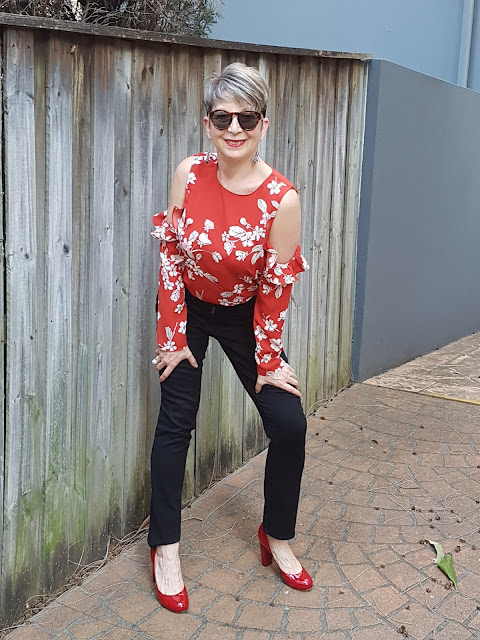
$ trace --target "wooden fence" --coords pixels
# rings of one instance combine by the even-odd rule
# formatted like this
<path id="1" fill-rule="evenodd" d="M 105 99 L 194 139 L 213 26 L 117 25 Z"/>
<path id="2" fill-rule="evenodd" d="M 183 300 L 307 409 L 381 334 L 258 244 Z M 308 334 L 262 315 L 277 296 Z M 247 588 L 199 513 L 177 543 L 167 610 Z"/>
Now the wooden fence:
<path id="1" fill-rule="evenodd" d="M 1 324 L 0 368 L 6 372 L 0 383 L 4 410 L 0 411 L 0 623 L 17 618 L 27 598 L 61 584 L 81 559 L 84 564 L 103 555 L 110 532 L 120 537 L 138 525 L 148 513 L 149 456 L 159 399 L 158 379 L 151 362 L 155 346 L 155 298 L 158 244 L 150 236 L 152 214 L 164 208 L 173 168 L 185 156 L 208 148 L 202 125 L 202 87 L 205 74 L 237 59 L 259 67 L 269 82 L 271 94 L 268 110 L 271 123 L 262 156 L 297 184 L 303 205 L 303 251 L 312 268 L 295 285 L 285 337 L 290 359 L 297 371 L 307 411 L 349 382 L 358 201 L 363 137 L 366 72 L 365 57 L 258 47 L 73 25 L 2 15 L 3 114 L 2 193 L 0 284 L 0 313 L 6 317 L 5 329 Z M 189 454 L 184 493 L 186 502 L 267 445 L 253 408 L 216 344 L 211 344 L 207 357 L 197 432 Z"/>

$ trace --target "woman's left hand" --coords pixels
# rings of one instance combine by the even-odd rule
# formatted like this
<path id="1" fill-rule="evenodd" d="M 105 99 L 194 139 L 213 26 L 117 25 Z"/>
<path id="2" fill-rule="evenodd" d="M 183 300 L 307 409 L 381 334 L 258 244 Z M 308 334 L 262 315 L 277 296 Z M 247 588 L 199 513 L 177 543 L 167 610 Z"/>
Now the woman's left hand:
<path id="1" fill-rule="evenodd" d="M 258 375 L 255 390 L 258 394 L 266 383 L 285 390 L 299 397 L 302 395 L 298 389 L 298 381 L 295 372 L 291 366 L 283 360 L 281 369 L 267 376 Z"/>

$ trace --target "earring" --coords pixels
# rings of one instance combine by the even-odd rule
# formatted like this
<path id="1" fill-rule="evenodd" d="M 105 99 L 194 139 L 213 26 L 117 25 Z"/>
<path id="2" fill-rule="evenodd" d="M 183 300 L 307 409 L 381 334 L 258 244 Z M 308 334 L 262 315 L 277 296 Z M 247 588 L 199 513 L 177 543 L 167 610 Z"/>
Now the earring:
<path id="1" fill-rule="evenodd" d="M 211 154 L 209 150 L 206 154 L 205 158 L 205 162 L 208 163 L 209 163 L 211 159 Z"/>
<path id="2" fill-rule="evenodd" d="M 257 148 L 256 154 L 252 160 L 252 161 L 254 165 L 258 163 L 260 160 L 260 158 L 259 153 Z"/>

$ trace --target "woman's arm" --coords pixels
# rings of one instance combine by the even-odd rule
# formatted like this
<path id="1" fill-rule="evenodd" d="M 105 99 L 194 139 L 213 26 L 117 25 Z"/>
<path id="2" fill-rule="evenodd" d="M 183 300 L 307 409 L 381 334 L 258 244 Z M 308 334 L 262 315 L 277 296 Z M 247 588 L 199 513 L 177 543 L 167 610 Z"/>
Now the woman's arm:
<path id="1" fill-rule="evenodd" d="M 167 212 L 167 221 L 170 225 L 172 221 L 172 212 L 175 207 L 183 209 L 184 205 L 187 180 L 189 174 L 192 166 L 194 157 L 191 156 L 184 159 L 177 167 L 174 173 L 169 198 Z"/>
<path id="2" fill-rule="evenodd" d="M 292 189 L 285 194 L 280 203 L 276 216 L 271 227 L 267 243 L 266 265 L 257 296 L 254 315 L 254 328 L 256 340 L 257 383 L 255 391 L 259 392 L 264 384 L 272 384 L 288 391 L 295 395 L 300 395 L 293 369 L 282 360 L 280 356 L 283 348 L 281 340 L 286 312 L 289 304 L 293 282 L 298 279 L 297 274 L 308 268 L 300 252 L 299 242 L 301 227 L 301 214 L 299 197 L 296 191 Z"/>
<path id="3" fill-rule="evenodd" d="M 154 217 L 155 230 L 152 235 L 160 240 L 160 259 L 159 280 L 157 304 L 157 356 L 154 362 L 158 370 L 165 369 L 160 377 L 161 382 L 166 379 L 181 360 L 187 359 L 193 367 L 197 366 L 195 359 L 188 347 L 186 339 L 187 311 L 185 304 L 183 277 L 183 257 L 178 247 L 178 241 L 175 230 L 172 226 L 172 214 L 175 208 L 183 209 L 187 179 L 194 158 L 190 157 L 182 161 L 176 168 L 172 183 L 167 211 Z"/>
<path id="4" fill-rule="evenodd" d="M 294 255 L 300 241 L 301 227 L 301 211 L 300 202 L 298 194 L 294 189 L 290 189 L 281 200 L 278 210 L 269 232 L 269 243 L 277 252 L 277 262 L 280 264 L 288 263 Z"/>

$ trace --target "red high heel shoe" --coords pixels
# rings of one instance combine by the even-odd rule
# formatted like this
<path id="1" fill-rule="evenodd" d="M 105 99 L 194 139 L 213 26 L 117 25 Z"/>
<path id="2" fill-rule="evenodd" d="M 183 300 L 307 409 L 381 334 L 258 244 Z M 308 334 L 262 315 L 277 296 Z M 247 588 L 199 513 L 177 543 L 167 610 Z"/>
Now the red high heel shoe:
<path id="1" fill-rule="evenodd" d="M 313 582 L 311 577 L 306 570 L 302 566 L 302 571 L 298 574 L 286 574 L 280 569 L 281 576 L 284 583 L 291 588 L 304 591 L 309 590 L 313 587 Z M 258 537 L 260 546 L 262 565 L 265 566 L 269 566 L 272 562 L 273 557 L 267 537 L 263 529 L 263 524 L 261 524 L 258 531 Z"/>
<path id="2" fill-rule="evenodd" d="M 166 595 L 160 592 L 157 585 L 155 577 L 155 549 L 150 547 L 150 553 L 152 564 L 152 577 L 156 587 L 158 599 L 161 605 L 172 612 L 179 613 L 187 611 L 189 603 L 188 596 L 185 586 L 180 593 L 173 595 Z"/>

